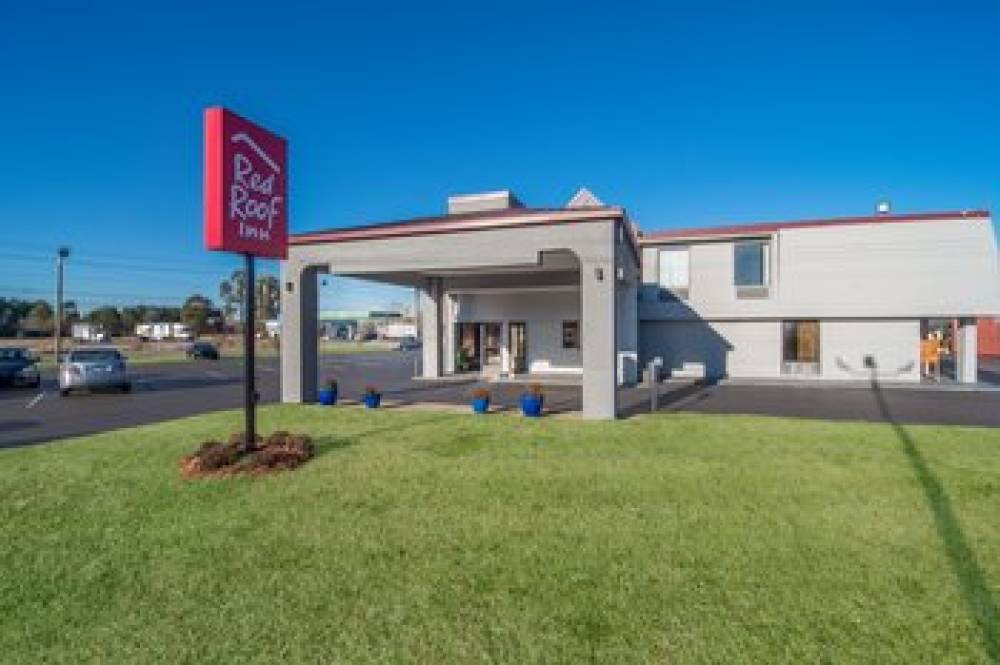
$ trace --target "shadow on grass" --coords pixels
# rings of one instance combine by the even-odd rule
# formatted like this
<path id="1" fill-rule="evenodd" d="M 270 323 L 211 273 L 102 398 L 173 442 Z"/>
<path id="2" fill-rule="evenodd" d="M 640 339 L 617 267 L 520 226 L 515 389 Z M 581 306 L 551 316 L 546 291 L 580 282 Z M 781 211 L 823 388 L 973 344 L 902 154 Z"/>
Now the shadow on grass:
<path id="1" fill-rule="evenodd" d="M 394 434 L 397 438 L 406 436 L 408 431 L 418 427 L 435 424 L 453 417 L 451 413 L 437 414 L 411 421 L 403 425 L 396 423 L 382 427 L 371 428 L 346 436 L 339 436 L 329 435 L 314 437 L 314 442 L 316 449 L 315 458 L 343 449 L 359 445 L 365 442 L 366 438 L 383 434 Z"/>
<path id="2" fill-rule="evenodd" d="M 933 472 L 913 439 L 902 425 L 894 420 L 873 368 L 871 382 L 872 390 L 883 419 L 892 426 L 906 456 L 924 493 L 926 501 L 934 519 L 935 527 L 957 580 L 964 601 L 971 616 L 980 630 L 982 641 L 991 662 L 1000 664 L 1000 610 L 990 589 L 989 582 L 975 555 L 960 525 L 947 492 Z"/>

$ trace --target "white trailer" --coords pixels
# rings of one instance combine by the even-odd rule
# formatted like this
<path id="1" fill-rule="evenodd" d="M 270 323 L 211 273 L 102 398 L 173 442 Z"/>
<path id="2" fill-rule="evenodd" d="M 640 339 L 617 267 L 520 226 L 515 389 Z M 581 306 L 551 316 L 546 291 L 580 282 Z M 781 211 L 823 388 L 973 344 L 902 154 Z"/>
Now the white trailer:
<path id="1" fill-rule="evenodd" d="M 73 323 L 71 330 L 71 335 L 74 340 L 84 342 L 103 342 L 107 341 L 111 338 L 101 326 L 95 324 L 83 322 Z"/>
<path id="2" fill-rule="evenodd" d="M 136 327 L 136 336 L 140 338 L 153 341 L 176 340 L 182 340 L 189 341 L 195 338 L 191 328 L 184 324 L 173 322 L 155 322 L 153 323 L 138 324 Z"/>
<path id="3" fill-rule="evenodd" d="M 395 339 L 416 338 L 418 334 L 416 323 L 387 323 L 377 327 L 377 333 L 379 338 L 386 339 Z"/>

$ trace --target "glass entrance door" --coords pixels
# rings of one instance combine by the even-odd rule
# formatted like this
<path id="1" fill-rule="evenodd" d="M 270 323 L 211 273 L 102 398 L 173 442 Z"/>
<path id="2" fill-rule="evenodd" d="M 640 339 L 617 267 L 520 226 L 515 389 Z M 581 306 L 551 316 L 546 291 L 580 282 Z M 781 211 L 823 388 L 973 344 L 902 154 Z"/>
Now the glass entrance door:
<path id="1" fill-rule="evenodd" d="M 480 356 L 480 327 L 478 323 L 456 323 L 456 329 L 456 350 L 455 371 L 462 372 L 479 371 L 481 367 Z"/>
<path id="2" fill-rule="evenodd" d="M 510 371 L 513 373 L 527 373 L 526 340 L 526 324 L 523 322 L 509 322 L 509 343 Z"/>
<path id="3" fill-rule="evenodd" d="M 483 323 L 483 347 L 484 365 L 500 367 L 501 359 L 501 335 L 502 329 L 500 323 Z"/>

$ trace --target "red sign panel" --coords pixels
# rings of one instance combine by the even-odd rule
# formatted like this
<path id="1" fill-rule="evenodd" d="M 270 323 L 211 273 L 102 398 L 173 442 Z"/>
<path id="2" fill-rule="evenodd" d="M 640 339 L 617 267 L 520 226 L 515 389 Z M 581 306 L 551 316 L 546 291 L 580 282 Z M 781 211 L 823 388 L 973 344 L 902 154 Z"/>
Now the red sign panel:
<path id="1" fill-rule="evenodd" d="M 205 161 L 204 184 L 204 224 L 205 246 L 210 250 L 235 252 L 268 258 L 287 258 L 287 143 L 284 139 L 221 107 L 205 110 L 204 157 Z"/>

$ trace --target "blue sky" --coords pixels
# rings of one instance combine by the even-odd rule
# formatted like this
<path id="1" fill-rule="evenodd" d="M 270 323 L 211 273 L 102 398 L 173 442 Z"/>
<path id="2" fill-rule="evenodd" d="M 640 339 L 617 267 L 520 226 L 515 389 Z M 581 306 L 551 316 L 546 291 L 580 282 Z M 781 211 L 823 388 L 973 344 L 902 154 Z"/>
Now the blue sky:
<path id="1" fill-rule="evenodd" d="M 734 7 L 660 3 L 392 4 L 358 3 L 316 9 L 309 3 L 168 3 L 84 3 L 0 5 L 3 159 L 0 163 L 0 219 L 7 241 L 0 246 L 0 295 L 43 296 L 51 290 L 51 254 L 60 242 L 74 247 L 68 295 L 88 307 L 103 301 L 176 303 L 194 290 L 216 295 L 218 276 L 238 266 L 237 257 L 204 252 L 201 239 L 201 112 L 206 105 L 224 104 L 289 138 L 292 230 L 302 231 L 442 212 L 446 194 L 511 187 L 529 205 L 559 205 L 585 184 L 607 202 L 625 205 L 644 229 L 867 213 L 884 196 L 900 211 L 994 207 L 999 196 L 997 111 L 1000 100 L 1000 10 L 989 5 L 851 4 Z M 383 306 L 409 296 L 379 287 L 335 282 L 323 292 L 324 307 Z"/>

